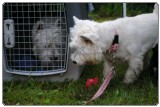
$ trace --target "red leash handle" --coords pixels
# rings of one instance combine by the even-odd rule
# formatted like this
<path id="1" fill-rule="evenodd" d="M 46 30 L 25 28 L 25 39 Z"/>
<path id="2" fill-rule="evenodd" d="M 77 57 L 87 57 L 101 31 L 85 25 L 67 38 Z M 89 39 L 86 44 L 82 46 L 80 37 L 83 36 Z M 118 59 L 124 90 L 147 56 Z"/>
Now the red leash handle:
<path id="1" fill-rule="evenodd" d="M 92 98 L 85 103 L 86 104 L 92 101 L 93 100 L 94 100 L 100 96 L 101 96 L 104 91 L 108 85 L 110 81 L 113 76 L 114 72 L 114 67 L 112 67 L 108 75 L 105 80 L 104 80 L 102 84 L 98 90 Z"/>

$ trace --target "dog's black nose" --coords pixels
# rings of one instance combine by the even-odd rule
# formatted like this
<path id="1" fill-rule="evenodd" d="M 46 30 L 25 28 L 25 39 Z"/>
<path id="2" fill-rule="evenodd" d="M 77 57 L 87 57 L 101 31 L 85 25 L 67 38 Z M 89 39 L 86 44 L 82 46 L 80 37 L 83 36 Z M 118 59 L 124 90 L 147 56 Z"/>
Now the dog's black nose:
<path id="1" fill-rule="evenodd" d="M 54 60 L 58 60 L 58 57 L 54 57 Z"/>
<path id="2" fill-rule="evenodd" d="M 77 64 L 77 62 L 75 61 L 72 62 L 75 64 Z"/>

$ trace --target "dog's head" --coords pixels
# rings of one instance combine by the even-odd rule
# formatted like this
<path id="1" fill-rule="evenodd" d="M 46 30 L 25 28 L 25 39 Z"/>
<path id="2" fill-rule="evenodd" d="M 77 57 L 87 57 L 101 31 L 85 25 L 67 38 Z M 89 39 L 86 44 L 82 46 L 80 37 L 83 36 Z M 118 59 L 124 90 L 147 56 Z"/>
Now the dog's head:
<path id="1" fill-rule="evenodd" d="M 74 16 L 73 19 L 75 24 L 73 28 L 70 29 L 70 36 L 71 38 L 70 47 L 74 52 L 71 56 L 72 61 L 77 64 L 79 65 L 90 64 L 95 64 L 101 61 L 102 59 L 102 54 L 100 38 L 98 35 L 97 27 L 97 23 L 93 21 L 85 20 L 80 20 Z"/>
<path id="2" fill-rule="evenodd" d="M 62 54 L 61 50 L 62 46 L 62 36 L 63 34 L 60 28 L 59 26 L 58 28 L 58 20 L 59 22 L 58 18 L 54 23 L 48 23 L 50 22 L 45 23 L 44 21 L 37 21 L 37 22 L 33 27 L 32 33 L 33 49 L 32 49 L 36 57 L 37 55 L 40 60 L 41 60 L 43 65 L 52 65 L 53 61 L 56 61 L 60 59 L 60 55 Z"/>

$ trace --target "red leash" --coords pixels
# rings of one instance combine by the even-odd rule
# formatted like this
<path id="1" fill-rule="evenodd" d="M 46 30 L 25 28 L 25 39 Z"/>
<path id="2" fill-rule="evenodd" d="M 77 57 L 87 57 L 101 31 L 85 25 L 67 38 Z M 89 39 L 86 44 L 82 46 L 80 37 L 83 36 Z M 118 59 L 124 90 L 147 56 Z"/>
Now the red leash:
<path id="1" fill-rule="evenodd" d="M 107 87 L 111 79 L 112 78 L 115 71 L 114 72 L 114 67 L 112 67 L 108 75 L 104 81 L 103 83 L 95 94 L 91 99 L 84 103 L 87 104 L 92 101 L 99 97 L 100 96 L 101 96 L 104 91 Z"/>

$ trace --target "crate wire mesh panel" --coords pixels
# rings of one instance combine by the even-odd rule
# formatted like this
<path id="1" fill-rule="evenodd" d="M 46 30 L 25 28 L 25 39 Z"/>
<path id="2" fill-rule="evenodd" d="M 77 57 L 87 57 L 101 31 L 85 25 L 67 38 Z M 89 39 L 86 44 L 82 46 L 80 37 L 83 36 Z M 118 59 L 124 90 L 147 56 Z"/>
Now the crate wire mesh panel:
<path id="1" fill-rule="evenodd" d="M 67 26 L 66 17 L 65 4 L 61 3 L 5 3 L 3 6 L 3 13 L 4 27 L 3 34 L 4 32 L 3 41 L 4 39 L 3 44 L 5 64 L 5 69 L 7 69 L 7 72 L 12 73 L 24 75 L 31 75 L 35 76 L 42 75 L 47 75 L 61 73 L 65 72 L 67 68 L 68 56 L 68 43 Z M 9 32 L 9 35 L 6 33 Z"/>

